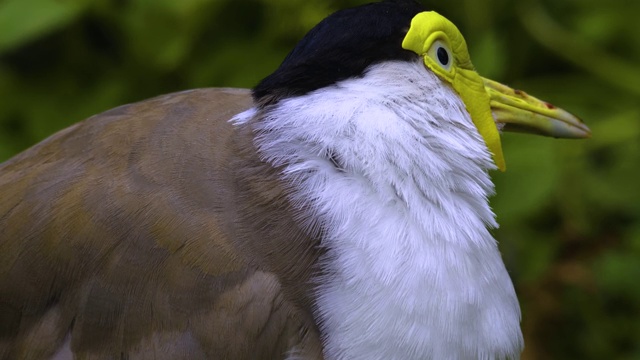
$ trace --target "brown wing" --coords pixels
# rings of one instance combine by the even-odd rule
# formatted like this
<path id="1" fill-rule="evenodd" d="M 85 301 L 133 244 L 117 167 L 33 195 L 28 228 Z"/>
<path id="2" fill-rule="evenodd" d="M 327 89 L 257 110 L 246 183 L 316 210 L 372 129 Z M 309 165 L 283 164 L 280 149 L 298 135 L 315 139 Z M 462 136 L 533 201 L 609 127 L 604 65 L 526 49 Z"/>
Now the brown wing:
<path id="1" fill-rule="evenodd" d="M 201 89 L 172 94 L 111 110 L 69 127 L 0 166 L 0 359 L 36 359 L 74 356 L 84 359 L 118 358 L 199 359 L 281 358 L 292 349 L 320 355 L 317 337 L 305 300 L 291 302 L 281 289 L 282 279 L 263 265 L 262 258 L 243 253 L 256 236 L 237 211 L 253 216 L 250 210 L 242 210 L 237 192 L 249 186 L 235 180 L 239 137 L 227 120 L 253 105 L 249 91 L 226 89 Z M 235 237 L 243 231 L 244 246 Z"/>

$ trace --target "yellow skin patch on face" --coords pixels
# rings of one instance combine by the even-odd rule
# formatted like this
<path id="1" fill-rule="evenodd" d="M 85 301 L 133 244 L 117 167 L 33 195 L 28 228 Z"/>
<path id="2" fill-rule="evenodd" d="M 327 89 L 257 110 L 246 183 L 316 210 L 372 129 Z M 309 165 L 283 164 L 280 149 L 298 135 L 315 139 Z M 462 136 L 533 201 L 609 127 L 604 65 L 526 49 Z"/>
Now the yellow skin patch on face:
<path id="1" fill-rule="evenodd" d="M 414 52 L 423 57 L 425 65 L 443 80 L 449 83 L 460 96 L 475 125 L 493 156 L 494 162 L 501 171 L 505 170 L 506 166 L 502 150 L 500 136 L 490 106 L 491 99 L 485 88 L 484 80 L 475 70 L 471 62 L 466 43 L 462 35 L 455 25 L 447 19 L 434 11 L 418 13 L 412 20 L 410 28 L 402 43 L 403 48 Z M 448 59 L 447 65 L 443 63 L 441 59 Z M 447 51 L 447 57 L 442 53 Z"/>

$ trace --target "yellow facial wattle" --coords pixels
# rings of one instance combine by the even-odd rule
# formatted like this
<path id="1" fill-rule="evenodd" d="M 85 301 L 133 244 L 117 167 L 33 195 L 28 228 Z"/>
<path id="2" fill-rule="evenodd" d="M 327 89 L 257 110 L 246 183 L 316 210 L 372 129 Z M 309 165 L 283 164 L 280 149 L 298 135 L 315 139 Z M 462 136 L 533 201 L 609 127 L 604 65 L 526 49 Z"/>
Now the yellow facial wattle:
<path id="1" fill-rule="evenodd" d="M 483 79 L 475 70 L 470 60 L 466 43 L 456 26 L 447 19 L 435 12 L 423 12 L 416 15 L 412 20 L 410 28 L 402 43 L 403 48 L 414 52 L 423 57 L 425 65 L 442 79 L 450 84 L 462 99 L 470 116 L 492 155 L 495 163 L 500 170 L 504 171 L 506 167 L 501 144 L 500 136 L 492 114 L 491 105 L 491 98 L 485 89 L 485 84 Z"/>

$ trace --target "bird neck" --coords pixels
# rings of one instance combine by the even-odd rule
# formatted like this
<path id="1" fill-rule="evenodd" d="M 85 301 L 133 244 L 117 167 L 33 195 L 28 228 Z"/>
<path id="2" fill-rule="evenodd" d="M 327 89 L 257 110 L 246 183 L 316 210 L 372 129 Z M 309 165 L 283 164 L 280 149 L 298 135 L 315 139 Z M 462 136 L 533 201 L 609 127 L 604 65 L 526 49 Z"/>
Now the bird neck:
<path id="1" fill-rule="evenodd" d="M 361 78 L 348 80 L 303 96 L 282 100 L 271 108 L 245 114 L 256 134 L 255 145 L 263 160 L 282 170 L 281 177 L 290 187 L 289 200 L 295 205 L 300 225 L 311 233 L 322 234 L 321 245 L 326 251 L 319 263 L 322 270 L 316 279 L 315 316 L 324 338 L 325 356 L 330 359 L 414 359 L 516 358 L 523 344 L 519 326 L 520 313 L 514 290 L 494 240 L 487 229 L 497 226 L 487 200 L 494 190 L 487 171 L 494 167 L 487 149 L 458 96 L 419 63 L 393 62 L 375 65 Z"/>

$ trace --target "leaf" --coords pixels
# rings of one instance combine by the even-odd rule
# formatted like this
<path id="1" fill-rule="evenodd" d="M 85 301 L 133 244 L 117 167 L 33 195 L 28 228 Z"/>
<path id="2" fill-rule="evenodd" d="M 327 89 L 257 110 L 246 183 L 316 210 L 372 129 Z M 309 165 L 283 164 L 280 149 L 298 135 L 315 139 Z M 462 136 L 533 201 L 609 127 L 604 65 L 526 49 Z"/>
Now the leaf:
<path id="1" fill-rule="evenodd" d="M 69 0 L 65 1 L 47 0 L 4 0 L 0 5 L 0 54 L 7 51 L 15 48 L 42 35 L 55 29 L 60 28 L 71 22 L 79 16 L 88 6 L 89 2 L 84 0 Z"/>

